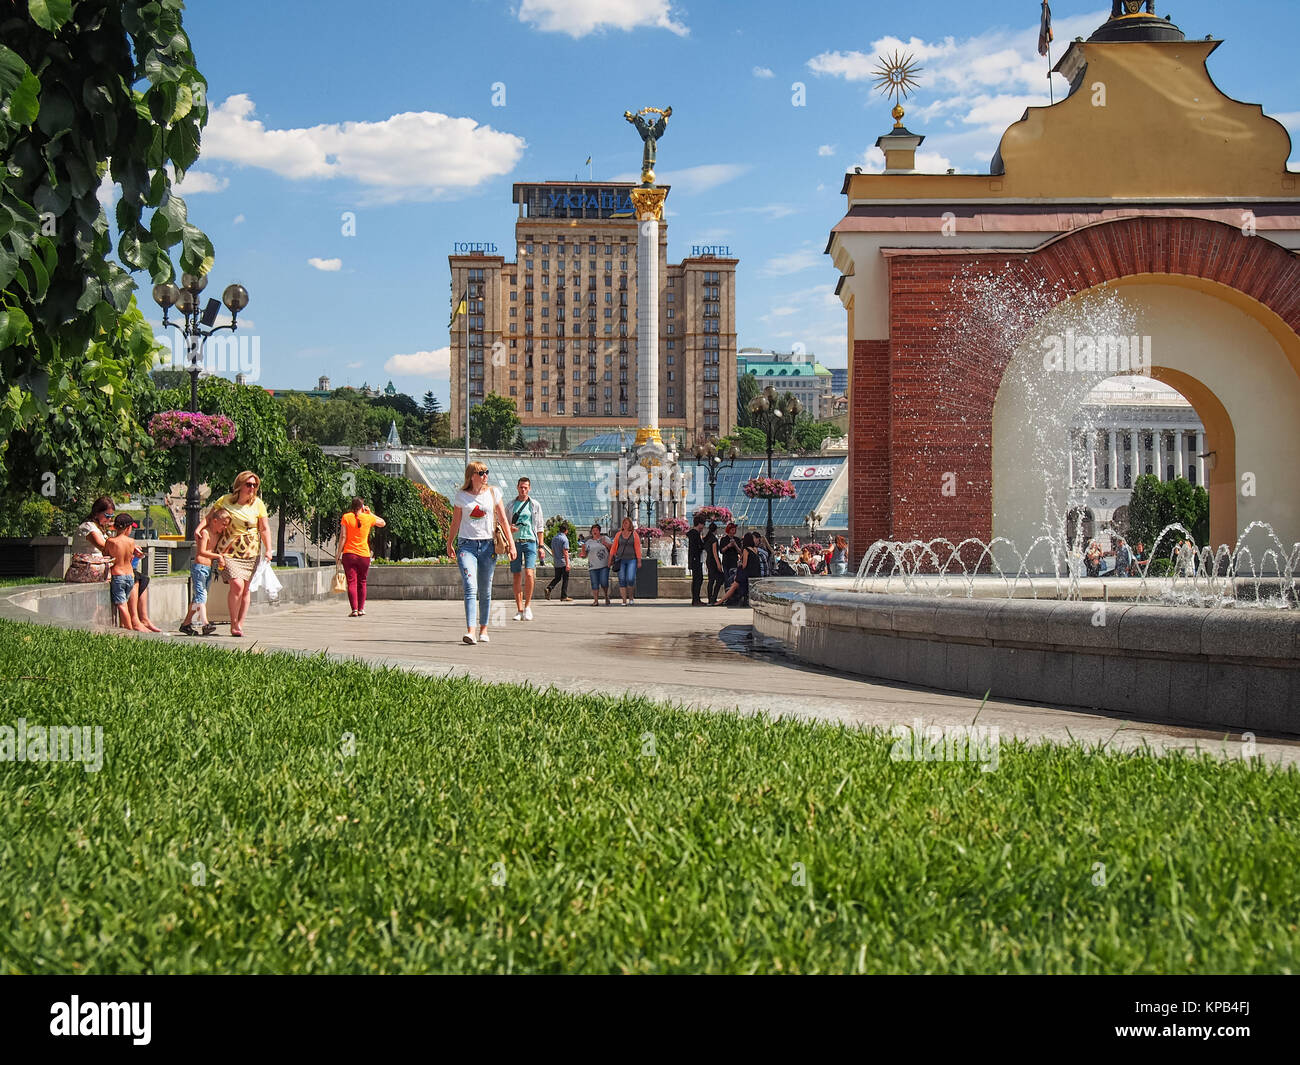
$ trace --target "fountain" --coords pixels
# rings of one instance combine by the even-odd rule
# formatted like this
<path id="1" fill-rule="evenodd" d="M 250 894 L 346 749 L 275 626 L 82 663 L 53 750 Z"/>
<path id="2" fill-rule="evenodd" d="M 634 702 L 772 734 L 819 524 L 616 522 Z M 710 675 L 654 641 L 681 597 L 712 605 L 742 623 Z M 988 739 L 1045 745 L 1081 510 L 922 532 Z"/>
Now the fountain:
<path id="1" fill-rule="evenodd" d="M 973 694 L 1092 709 L 1171 723 L 1300 734 L 1300 542 L 1288 547 L 1265 521 L 1250 521 L 1232 545 L 1198 546 L 1190 530 L 1176 523 L 1165 526 L 1133 578 L 1084 576 L 1080 502 L 1067 484 L 1068 429 L 1078 421 L 1083 398 L 1098 382 L 1136 368 L 1117 359 L 1118 337 L 1139 354 L 1137 372 L 1150 372 L 1150 346 L 1139 336 L 1134 312 L 1119 291 L 1102 286 L 1062 305 L 1057 294 L 1026 286 L 1010 273 L 963 277 L 952 304 L 964 310 L 945 330 L 973 352 L 1043 350 L 1042 361 L 1012 358 L 1002 384 L 1015 415 L 1006 445 L 1019 458 L 1021 485 L 1041 476 L 1041 510 L 1028 514 L 1022 489 L 1016 521 L 1036 530 L 1023 550 L 1008 536 L 882 540 L 869 546 L 853 578 L 764 579 L 751 591 L 755 635 L 776 641 L 797 658 L 866 676 Z M 1105 358 L 1079 359 L 1080 338 L 1104 338 Z"/>

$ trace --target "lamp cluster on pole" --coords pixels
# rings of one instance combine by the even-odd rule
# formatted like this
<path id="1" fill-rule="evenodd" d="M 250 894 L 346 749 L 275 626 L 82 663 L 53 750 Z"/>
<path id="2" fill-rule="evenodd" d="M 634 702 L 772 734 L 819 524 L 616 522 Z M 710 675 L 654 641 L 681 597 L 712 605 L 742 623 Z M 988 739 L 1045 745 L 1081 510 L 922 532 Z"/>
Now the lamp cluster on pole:
<path id="1" fill-rule="evenodd" d="M 211 297 L 200 310 L 199 297 L 207 285 L 207 276 L 182 274 L 180 287 L 170 283 L 156 284 L 152 290 L 153 299 L 163 311 L 163 326 L 179 328 L 185 341 L 186 369 L 191 374 L 190 413 L 197 413 L 197 380 L 203 365 L 203 346 L 209 336 L 224 329 L 237 330 L 237 315 L 249 304 L 249 295 L 246 287 L 234 282 L 225 288 L 220 303 Z M 189 444 L 189 480 L 186 499 L 186 534 L 192 541 L 198 525 L 200 504 L 197 471 L 197 444 Z M 219 326 L 214 325 L 222 304 L 231 312 L 230 324 Z M 169 320 L 169 313 L 174 310 L 180 315 L 180 321 Z"/>
<path id="2" fill-rule="evenodd" d="M 767 477 L 772 478 L 772 457 L 775 443 L 783 437 L 787 437 L 802 409 L 800 401 L 792 396 L 784 400 L 773 386 L 769 385 L 748 404 L 748 410 L 764 431 L 766 439 Z M 769 496 L 767 503 L 766 537 L 769 545 L 775 537 L 772 516 L 772 501 Z"/>
<path id="3" fill-rule="evenodd" d="M 739 454 L 739 449 L 734 445 L 722 450 L 718 439 L 710 439 L 696 444 L 693 450 L 697 464 L 706 467 L 710 496 L 710 506 L 716 506 L 715 494 L 717 479 L 721 470 L 734 467 L 734 463 Z"/>

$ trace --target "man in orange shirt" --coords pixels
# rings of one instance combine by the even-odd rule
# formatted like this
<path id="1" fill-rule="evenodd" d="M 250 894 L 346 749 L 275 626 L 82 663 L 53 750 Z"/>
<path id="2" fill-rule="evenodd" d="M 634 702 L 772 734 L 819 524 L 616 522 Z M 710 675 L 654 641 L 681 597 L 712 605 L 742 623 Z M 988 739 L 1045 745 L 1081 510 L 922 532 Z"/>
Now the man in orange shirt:
<path id="1" fill-rule="evenodd" d="M 386 521 L 369 510 L 360 496 L 352 498 L 349 511 L 342 516 L 341 552 L 336 556 L 336 563 L 341 562 L 346 576 L 348 593 L 351 609 L 350 617 L 365 616 L 366 583 L 371 557 L 369 535 L 372 528 L 386 526 Z"/>

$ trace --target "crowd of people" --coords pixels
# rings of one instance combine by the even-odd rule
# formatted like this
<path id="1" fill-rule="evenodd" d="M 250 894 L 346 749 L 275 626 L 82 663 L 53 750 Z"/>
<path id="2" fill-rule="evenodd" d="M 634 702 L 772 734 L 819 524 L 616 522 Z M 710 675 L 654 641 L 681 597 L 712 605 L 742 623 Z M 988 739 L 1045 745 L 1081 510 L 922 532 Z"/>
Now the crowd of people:
<path id="1" fill-rule="evenodd" d="M 597 522 L 572 544 L 563 517 L 547 545 L 543 510 L 526 476 L 517 480 L 515 497 L 507 503 L 501 489 L 490 484 L 487 463 L 469 462 L 463 482 L 454 495 L 447 541 L 461 574 L 466 624 L 464 644 L 489 643 L 492 582 L 498 557 L 509 557 L 517 622 L 530 622 L 538 568 L 550 550 L 554 573 L 543 594 L 548 601 L 558 585 L 561 602 L 570 602 L 569 585 L 574 558 L 586 559 L 592 606 L 611 606 L 611 584 L 616 582 L 622 606 L 636 606 L 637 574 L 644 561 L 642 540 L 630 516 L 608 532 Z M 267 509 L 259 495 L 260 477 L 244 470 L 206 510 L 194 535 L 194 554 L 190 572 L 190 603 L 179 631 L 188 636 L 211 636 L 218 627 L 207 616 L 208 592 L 215 579 L 226 583 L 231 637 L 242 637 L 257 568 L 272 561 Z M 686 538 L 692 606 L 745 606 L 752 579 L 768 576 L 847 575 L 849 545 L 840 535 L 825 549 L 797 543 L 775 548 L 758 529 L 741 533 L 734 522 L 720 527 L 698 515 Z M 77 531 L 66 581 L 109 583 L 110 599 L 120 626 L 139 631 L 161 632 L 149 619 L 147 605 L 148 574 L 139 567 L 144 552 L 130 535 L 136 523 L 130 515 L 116 513 L 112 499 L 101 497 Z M 342 576 L 336 588 L 347 591 L 351 619 L 365 616 L 371 533 L 386 523 L 357 495 L 341 517 L 335 560 Z"/>

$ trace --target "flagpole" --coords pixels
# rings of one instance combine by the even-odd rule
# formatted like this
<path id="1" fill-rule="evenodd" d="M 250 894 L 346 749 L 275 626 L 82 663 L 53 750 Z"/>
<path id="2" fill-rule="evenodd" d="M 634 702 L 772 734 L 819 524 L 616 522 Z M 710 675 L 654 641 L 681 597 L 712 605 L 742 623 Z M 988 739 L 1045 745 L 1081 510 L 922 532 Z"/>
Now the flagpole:
<path id="1" fill-rule="evenodd" d="M 1052 69 L 1051 48 L 1050 39 L 1047 46 L 1047 60 L 1048 64 L 1047 79 L 1049 83 L 1049 96 L 1050 104 L 1054 106 L 1054 85 L 1051 80 Z"/>
<path id="2" fill-rule="evenodd" d="M 465 402 L 466 406 L 465 419 L 465 461 L 468 468 L 470 449 L 470 365 L 468 288 L 463 299 L 463 305 L 465 309 L 463 313 L 464 323 L 465 367 Z"/>

